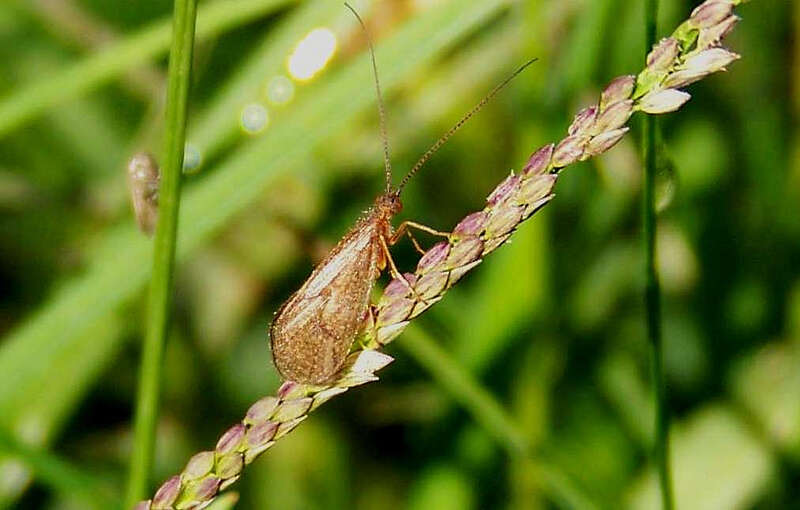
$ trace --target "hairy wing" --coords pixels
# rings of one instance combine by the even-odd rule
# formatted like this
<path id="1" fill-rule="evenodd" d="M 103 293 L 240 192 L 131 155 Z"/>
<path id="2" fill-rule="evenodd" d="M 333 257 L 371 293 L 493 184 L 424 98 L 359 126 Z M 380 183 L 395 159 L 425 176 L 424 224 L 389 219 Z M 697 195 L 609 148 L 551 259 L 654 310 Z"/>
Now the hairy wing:
<path id="1" fill-rule="evenodd" d="M 317 384 L 325 382 L 340 368 L 345 359 L 353 341 L 363 325 L 372 287 L 377 276 L 377 261 L 380 249 L 373 224 L 365 224 L 351 231 L 314 270 L 308 280 L 278 311 L 270 329 L 272 352 L 276 367 L 284 378 L 304 383 Z"/>

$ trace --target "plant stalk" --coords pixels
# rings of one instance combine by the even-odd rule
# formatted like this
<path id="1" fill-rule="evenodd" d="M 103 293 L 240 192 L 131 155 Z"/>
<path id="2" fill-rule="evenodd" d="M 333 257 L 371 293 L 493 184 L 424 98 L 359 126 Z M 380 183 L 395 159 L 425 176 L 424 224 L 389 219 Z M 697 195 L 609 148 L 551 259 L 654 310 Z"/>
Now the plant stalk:
<path id="1" fill-rule="evenodd" d="M 171 308 L 181 183 L 185 141 L 188 97 L 191 75 L 197 0 L 174 0 L 172 45 L 170 53 L 162 172 L 159 193 L 159 213 L 154 242 L 152 274 L 150 284 L 146 334 L 143 349 L 134 427 L 134 441 L 124 508 L 129 508 L 146 495 L 155 446 L 155 433 L 162 376 L 163 355 Z"/>
<path id="2" fill-rule="evenodd" d="M 643 118 L 643 144 L 644 178 L 643 201 L 643 222 L 645 269 L 645 303 L 646 325 L 651 354 L 651 376 L 655 403 L 653 457 L 658 475 L 663 510 L 673 510 L 672 483 L 670 469 L 669 420 L 666 386 L 663 367 L 663 352 L 660 284 L 656 266 L 656 234 L 657 228 L 655 186 L 657 166 L 657 117 L 649 115 Z M 645 31 L 646 35 L 645 48 L 646 55 L 656 42 L 658 0 L 645 0 Z"/>

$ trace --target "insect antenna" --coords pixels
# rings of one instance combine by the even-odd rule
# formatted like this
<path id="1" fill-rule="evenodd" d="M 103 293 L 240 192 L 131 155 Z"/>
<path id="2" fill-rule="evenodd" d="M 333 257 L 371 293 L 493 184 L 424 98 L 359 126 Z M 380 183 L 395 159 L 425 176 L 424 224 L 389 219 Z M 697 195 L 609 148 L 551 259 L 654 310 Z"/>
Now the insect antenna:
<path id="1" fill-rule="evenodd" d="M 385 171 L 386 189 L 387 195 L 391 190 L 391 183 L 392 171 L 390 157 L 389 145 L 386 122 L 385 108 L 379 80 L 377 67 L 373 45 L 368 31 L 365 24 L 360 16 L 357 12 L 348 2 L 343 3 L 354 15 L 360 24 L 364 33 L 368 46 L 373 69 L 373 73 L 378 103 L 380 126 L 383 147 Z"/>
<path id="2" fill-rule="evenodd" d="M 473 116 L 477 113 L 498 93 L 516 77 L 529 66 L 538 60 L 538 58 L 533 58 L 521 66 L 512 74 L 496 86 L 474 107 L 426 151 L 399 184 L 396 193 L 399 194 L 407 183 L 418 171 L 446 142 L 451 137 Z"/>

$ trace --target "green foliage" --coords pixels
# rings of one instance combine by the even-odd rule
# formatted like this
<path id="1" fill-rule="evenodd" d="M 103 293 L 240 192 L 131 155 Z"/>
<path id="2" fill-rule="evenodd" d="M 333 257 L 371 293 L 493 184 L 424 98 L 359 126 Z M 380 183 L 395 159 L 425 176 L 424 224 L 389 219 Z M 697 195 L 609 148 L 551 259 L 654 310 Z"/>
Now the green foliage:
<path id="1" fill-rule="evenodd" d="M 648 456 L 652 435 L 647 349 L 642 320 L 638 198 L 641 186 L 635 138 L 562 176 L 551 210 L 524 225 L 513 243 L 492 256 L 390 348 L 397 360 L 381 372 L 382 383 L 354 391 L 327 405 L 250 468 L 237 485 L 240 508 L 421 508 L 448 504 L 455 508 L 546 508 L 548 504 L 580 504 L 584 493 L 599 507 L 653 508 L 658 495 Z M 136 231 L 126 202 L 124 162 L 133 150 L 159 148 L 163 111 L 151 93 L 164 85 L 171 1 L 151 0 L 109 9 L 109 2 L 65 0 L 54 2 L 4 2 L 0 8 L 0 305 L 0 505 L 27 508 L 97 508 L 123 492 L 151 254 L 150 241 Z M 337 1 L 220 0 L 201 3 L 187 142 L 203 157 L 199 169 L 186 176 L 178 242 L 178 273 L 153 476 L 159 480 L 181 470 L 192 453 L 206 448 L 260 396 L 273 393 L 277 384 L 265 334 L 272 313 L 308 273 L 313 259 L 341 234 L 381 188 L 380 149 L 370 70 L 357 24 Z M 798 494 L 800 297 L 799 134 L 796 127 L 800 94 L 796 41 L 800 6 L 780 1 L 750 3 L 739 10 L 744 19 L 727 44 L 744 56 L 729 72 L 695 85 L 687 109 L 663 120 L 664 146 L 675 168 L 674 198 L 660 214 L 659 262 L 664 294 L 665 375 L 674 416 L 674 477 L 677 508 L 790 508 Z M 481 205 L 487 192 L 535 148 L 560 136 L 571 113 L 590 101 L 609 78 L 641 68 L 643 28 L 640 2 L 445 0 L 429 2 L 362 2 L 355 5 L 370 23 L 388 106 L 394 166 L 401 171 L 493 85 L 525 59 L 542 58 L 430 161 L 404 194 L 404 217 L 443 229 Z M 332 28 L 340 43 L 331 64 L 310 82 L 294 82 L 294 98 L 284 105 L 269 103 L 264 92 L 272 77 L 286 73 L 286 57 L 300 38 L 319 25 Z M 247 134 L 241 127 L 241 108 L 255 101 L 267 105 L 270 123 L 258 134 Z M 687 16 L 692 2 L 661 0 L 664 29 Z M 91 20 L 89 34 L 111 34 L 112 43 L 70 36 L 75 19 Z M 413 250 L 403 243 L 394 251 L 402 270 L 415 267 Z M 47 16 L 45 4 L 70 5 L 73 15 Z M 504 454 L 521 446 L 537 451 L 537 460 Z"/>

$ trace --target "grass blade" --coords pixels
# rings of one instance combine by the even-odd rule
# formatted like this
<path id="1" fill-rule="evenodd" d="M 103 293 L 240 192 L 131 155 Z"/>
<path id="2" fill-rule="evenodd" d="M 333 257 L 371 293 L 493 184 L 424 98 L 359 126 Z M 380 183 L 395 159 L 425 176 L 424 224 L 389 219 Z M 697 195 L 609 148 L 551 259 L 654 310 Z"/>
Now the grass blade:
<path id="1" fill-rule="evenodd" d="M 563 473 L 559 469 L 536 458 L 524 434 L 496 399 L 425 332 L 418 327 L 412 326 L 406 329 L 399 345 L 432 375 L 442 387 L 452 395 L 512 456 L 532 459 L 543 483 L 543 487 L 554 502 L 558 502 L 562 507 L 583 510 L 589 510 L 597 508 L 585 494 Z"/>
<path id="2" fill-rule="evenodd" d="M 169 46 L 171 38 L 171 22 L 166 19 L 154 23 L 141 31 L 118 42 L 110 47 L 42 80 L 16 88 L 19 92 L 0 100 L 0 137 L 56 105 L 107 83 L 130 69 L 162 54 Z M 291 0 L 221 0 L 203 7 L 198 13 L 197 34 L 198 39 L 209 38 L 253 20 L 288 4 Z"/>
<path id="3" fill-rule="evenodd" d="M 103 486 L 100 480 L 80 470 L 71 464 L 49 452 L 41 451 L 29 446 L 22 444 L 4 432 L 0 430 L 0 454 L 10 456 L 23 462 L 25 466 L 33 470 L 35 476 L 58 493 L 78 499 L 88 508 L 97 510 L 108 509 L 112 504 L 111 494 Z"/>

